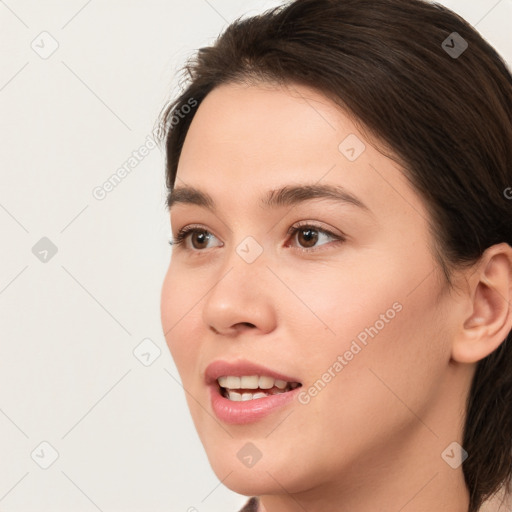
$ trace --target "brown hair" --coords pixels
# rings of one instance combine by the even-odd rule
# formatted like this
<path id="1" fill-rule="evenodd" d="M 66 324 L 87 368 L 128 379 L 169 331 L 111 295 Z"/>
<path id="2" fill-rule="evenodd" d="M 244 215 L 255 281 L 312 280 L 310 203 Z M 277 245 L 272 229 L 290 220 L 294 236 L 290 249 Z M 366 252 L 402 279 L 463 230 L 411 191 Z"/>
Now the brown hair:
<path id="1" fill-rule="evenodd" d="M 192 101 L 198 106 L 210 91 L 221 84 L 271 82 L 281 84 L 300 84 L 316 89 L 341 107 L 390 152 L 389 156 L 402 165 L 411 184 L 424 200 L 431 218 L 430 227 L 435 243 L 434 252 L 449 285 L 451 269 L 475 263 L 487 247 L 504 241 L 512 246 L 512 201 L 505 192 L 512 184 L 512 77 L 501 57 L 464 19 L 443 6 L 420 0 L 296 0 L 250 18 L 234 20 L 211 47 L 201 48 L 185 67 L 188 84 L 176 100 L 164 107 L 159 122 L 166 153 L 166 181 L 169 192 L 174 188 L 180 152 L 196 109 L 185 108 Z M 463 446 L 469 455 L 463 464 L 464 477 L 470 493 L 470 512 L 476 512 L 484 501 L 505 486 L 509 493 L 512 473 L 512 332 L 490 356 L 478 362 L 466 406 Z"/>

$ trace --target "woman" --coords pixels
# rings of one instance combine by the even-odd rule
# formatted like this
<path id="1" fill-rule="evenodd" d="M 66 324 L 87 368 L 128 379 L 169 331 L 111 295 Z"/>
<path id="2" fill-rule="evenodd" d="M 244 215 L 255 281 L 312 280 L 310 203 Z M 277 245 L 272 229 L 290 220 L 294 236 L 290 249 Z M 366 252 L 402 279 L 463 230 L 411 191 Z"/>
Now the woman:
<path id="1" fill-rule="evenodd" d="M 212 47 L 202 48 L 187 67 L 189 81 L 183 93 L 161 113 L 173 241 L 172 259 L 162 288 L 162 323 L 167 343 L 178 368 L 194 423 L 216 475 L 230 490 L 253 497 L 242 510 L 259 512 L 326 511 L 477 512 L 485 501 L 510 484 L 512 456 L 512 78 L 500 56 L 468 23 L 446 8 L 418 0 L 298 0 L 252 18 L 234 21 Z"/>

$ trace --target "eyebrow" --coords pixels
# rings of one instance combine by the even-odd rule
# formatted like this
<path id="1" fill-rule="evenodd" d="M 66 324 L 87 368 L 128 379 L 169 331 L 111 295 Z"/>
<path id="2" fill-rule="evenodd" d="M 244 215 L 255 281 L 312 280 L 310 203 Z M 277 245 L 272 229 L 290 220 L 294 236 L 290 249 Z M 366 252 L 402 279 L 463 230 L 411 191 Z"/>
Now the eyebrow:
<path id="1" fill-rule="evenodd" d="M 275 208 L 289 206 L 293 206 L 314 199 L 324 199 L 333 200 L 338 202 L 351 204 L 371 214 L 371 210 L 358 198 L 340 186 L 324 184 L 313 184 L 311 185 L 288 185 L 278 189 L 272 189 L 261 199 L 260 204 L 264 207 L 269 208 Z M 175 204 L 187 204 L 196 205 L 210 210 L 216 212 L 216 207 L 215 202 L 209 194 L 194 187 L 188 186 L 181 186 L 169 192 L 167 199 L 167 206 L 170 211 Z"/>

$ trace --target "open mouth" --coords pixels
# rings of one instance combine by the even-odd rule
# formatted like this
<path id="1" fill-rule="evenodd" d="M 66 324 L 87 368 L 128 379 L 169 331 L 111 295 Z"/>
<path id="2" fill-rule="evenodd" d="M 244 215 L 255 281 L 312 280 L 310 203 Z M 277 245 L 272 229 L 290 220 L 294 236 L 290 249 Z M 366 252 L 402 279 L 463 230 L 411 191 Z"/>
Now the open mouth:
<path id="1" fill-rule="evenodd" d="M 242 401 L 255 400 L 268 397 L 274 395 L 288 392 L 303 385 L 298 382 L 289 382 L 268 376 L 251 375 L 253 376 L 222 376 L 217 379 L 220 394 L 225 398 L 232 401 Z"/>

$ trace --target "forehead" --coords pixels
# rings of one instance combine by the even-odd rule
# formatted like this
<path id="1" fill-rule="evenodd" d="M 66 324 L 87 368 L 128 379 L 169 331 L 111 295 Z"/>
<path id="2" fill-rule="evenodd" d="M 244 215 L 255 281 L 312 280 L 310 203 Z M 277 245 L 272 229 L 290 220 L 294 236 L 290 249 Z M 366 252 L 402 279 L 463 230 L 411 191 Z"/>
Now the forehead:
<path id="1" fill-rule="evenodd" d="M 198 107 L 185 139 L 179 163 L 175 186 L 190 186 L 205 191 L 222 202 L 242 209 L 250 204 L 257 204 L 267 191 L 291 184 L 314 183 L 341 186 L 361 199 L 376 215 L 389 218 L 411 216 L 419 223 L 427 222 L 428 215 L 420 197 L 413 189 L 396 162 L 381 153 L 367 141 L 354 122 L 353 118 L 326 97 L 315 90 L 295 84 L 282 87 L 269 84 L 256 85 L 224 84 L 210 92 Z M 346 152 L 347 140 L 361 150 L 356 159 L 348 159 Z"/>
<path id="2" fill-rule="evenodd" d="M 182 150 L 178 168 L 178 176 L 185 180 L 193 177 L 208 181 L 213 176 L 223 176 L 231 182 L 241 179 L 246 183 L 251 176 L 257 179 L 263 176 L 267 179 L 290 170 L 294 173 L 304 170 L 314 171 L 311 177 L 319 179 L 334 165 L 339 162 L 340 155 L 339 145 L 348 135 L 357 131 L 353 123 L 339 108 L 318 92 L 298 85 L 290 85 L 283 87 L 268 84 L 258 85 L 225 84 L 211 91 L 199 106 L 187 134 Z"/>

